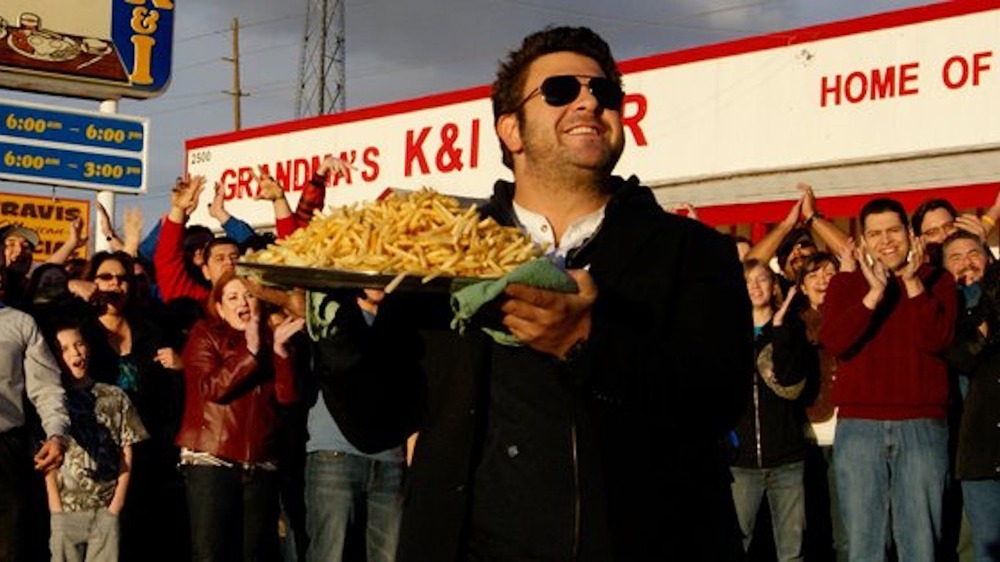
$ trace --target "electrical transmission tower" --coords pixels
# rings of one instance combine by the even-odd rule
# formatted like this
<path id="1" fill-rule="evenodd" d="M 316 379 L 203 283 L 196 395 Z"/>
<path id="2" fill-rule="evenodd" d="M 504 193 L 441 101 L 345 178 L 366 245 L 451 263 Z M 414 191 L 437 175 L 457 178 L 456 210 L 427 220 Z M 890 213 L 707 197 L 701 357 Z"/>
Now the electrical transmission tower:
<path id="1" fill-rule="evenodd" d="M 345 110 L 345 0 L 305 0 L 306 4 L 305 30 L 301 52 L 296 103 L 296 116 L 301 117 L 331 113 Z"/>

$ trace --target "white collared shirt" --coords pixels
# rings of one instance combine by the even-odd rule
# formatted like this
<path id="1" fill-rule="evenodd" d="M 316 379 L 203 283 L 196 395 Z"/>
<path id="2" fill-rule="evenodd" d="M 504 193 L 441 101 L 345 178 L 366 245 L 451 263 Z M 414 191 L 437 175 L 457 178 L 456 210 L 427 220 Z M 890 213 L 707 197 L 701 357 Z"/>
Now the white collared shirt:
<path id="1" fill-rule="evenodd" d="M 548 247 L 547 255 L 553 255 L 564 259 L 568 252 L 581 246 L 596 233 L 604 218 L 606 205 L 592 213 L 581 217 L 572 223 L 562 235 L 561 242 L 557 247 L 555 237 L 554 230 L 546 217 L 528 210 L 514 202 L 513 207 L 517 219 L 525 232 L 529 234 L 534 242 Z"/>

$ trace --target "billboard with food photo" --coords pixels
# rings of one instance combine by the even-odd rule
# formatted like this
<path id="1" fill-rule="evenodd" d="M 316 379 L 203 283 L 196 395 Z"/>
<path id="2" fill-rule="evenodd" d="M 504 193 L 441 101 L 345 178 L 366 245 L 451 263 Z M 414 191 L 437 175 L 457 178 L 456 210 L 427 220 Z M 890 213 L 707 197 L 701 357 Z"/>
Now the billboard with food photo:
<path id="1" fill-rule="evenodd" d="M 156 96 L 168 86 L 171 71 L 174 0 L 82 0 L 71 2 L 60 0 L 4 0 L 0 5 L 0 87 L 96 99 L 145 98 Z"/>

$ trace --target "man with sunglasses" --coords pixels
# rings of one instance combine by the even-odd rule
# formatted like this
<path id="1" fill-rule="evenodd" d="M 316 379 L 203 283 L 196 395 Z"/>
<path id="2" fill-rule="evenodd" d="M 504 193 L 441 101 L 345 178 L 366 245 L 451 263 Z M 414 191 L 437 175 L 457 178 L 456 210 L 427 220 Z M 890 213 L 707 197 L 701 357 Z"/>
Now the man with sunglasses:
<path id="1" fill-rule="evenodd" d="M 698 222 L 665 212 L 635 176 L 626 180 L 611 174 L 624 148 L 621 77 L 606 42 L 587 28 L 558 27 L 531 34 L 501 65 L 491 91 L 496 131 L 515 182 L 499 181 L 480 214 L 519 227 L 550 248 L 554 262 L 564 264 L 579 289 L 565 294 L 516 283 L 476 319 L 513 333 L 521 345 L 501 345 L 479 329 L 451 332 L 447 296 L 387 294 L 370 329 L 349 299 L 340 302 L 331 333 L 319 341 L 317 363 L 324 399 L 345 436 L 361 450 L 379 451 L 418 430 L 419 438 L 409 474 L 397 560 L 644 560 L 727 561 L 741 552 L 722 442 L 744 408 L 752 372 L 749 302 L 732 241 Z"/>

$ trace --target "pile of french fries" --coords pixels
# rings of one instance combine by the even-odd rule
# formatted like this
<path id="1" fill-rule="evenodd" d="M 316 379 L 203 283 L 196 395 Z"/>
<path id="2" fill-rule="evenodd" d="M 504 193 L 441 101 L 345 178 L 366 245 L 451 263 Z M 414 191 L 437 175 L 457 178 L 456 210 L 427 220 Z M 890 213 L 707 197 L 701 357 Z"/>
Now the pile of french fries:
<path id="1" fill-rule="evenodd" d="M 457 200 L 427 188 L 404 194 L 393 193 L 381 200 L 337 208 L 328 214 L 317 214 L 308 225 L 265 249 L 245 256 L 245 261 L 266 264 L 324 268 L 397 275 L 385 290 L 390 290 L 406 276 L 419 276 L 425 284 L 438 276 L 496 278 L 543 253 L 544 249 L 534 244 L 530 237 L 516 228 L 501 226 L 491 218 L 481 219 L 473 206 L 463 209 Z"/>

